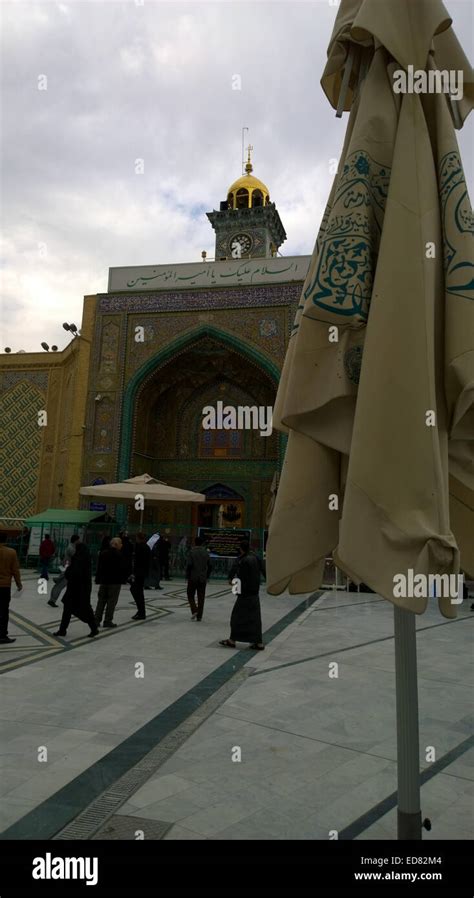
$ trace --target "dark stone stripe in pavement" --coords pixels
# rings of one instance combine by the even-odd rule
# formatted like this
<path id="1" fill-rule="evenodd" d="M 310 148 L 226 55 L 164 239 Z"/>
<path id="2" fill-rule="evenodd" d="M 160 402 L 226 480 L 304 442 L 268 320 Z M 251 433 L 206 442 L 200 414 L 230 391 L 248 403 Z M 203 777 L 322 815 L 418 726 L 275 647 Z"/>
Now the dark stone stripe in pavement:
<path id="1" fill-rule="evenodd" d="M 138 762 L 155 746 L 199 707 L 242 668 L 256 652 L 242 650 L 237 652 L 167 708 L 61 789 L 0 834 L 0 840 L 48 840 L 60 831 L 106 789 Z M 324 591 L 319 591 L 303 601 L 271 626 L 263 635 L 267 644 L 317 601 Z"/>
<path id="2" fill-rule="evenodd" d="M 98 837 L 107 830 L 110 820 L 137 791 L 148 783 L 151 777 L 156 775 L 163 764 L 167 762 L 204 722 L 239 689 L 248 675 L 248 668 L 242 668 L 208 699 L 200 705 L 196 712 L 190 715 L 146 754 L 144 758 L 117 780 L 97 798 L 92 802 L 63 829 L 54 836 L 54 840 L 86 840 Z M 156 837 L 147 831 L 147 839 Z"/>
<path id="3" fill-rule="evenodd" d="M 253 672 L 250 676 L 258 676 L 268 674 L 281 669 L 302 664 L 320 659 L 326 657 L 339 654 L 363 647 L 395 639 L 393 634 L 349 646 L 337 647 L 327 652 L 316 655 L 306 657 L 290 662 L 285 663 Z M 417 628 L 416 633 L 417 634 L 439 627 L 455 624 L 465 620 L 474 620 L 473 615 L 462 615 L 455 619 L 443 621 L 439 623 Z M 322 608 L 317 608 L 318 612 L 338 609 L 345 606 L 337 606 L 335 605 Z M 359 602 L 350 606 L 353 607 L 366 603 Z"/>
<path id="4" fill-rule="evenodd" d="M 9 616 L 17 626 L 40 643 L 40 646 L 30 645 L 31 656 L 26 660 L 17 659 L 16 667 L 26 667 L 36 663 L 43 658 L 40 649 L 48 647 L 57 654 L 90 645 L 90 640 L 86 635 L 73 638 L 57 637 L 52 636 L 52 631 L 60 625 L 60 618 L 55 622 L 50 622 L 46 624 L 37 624 L 25 618 L 20 619 L 26 622 L 23 627 L 18 619 L 20 616 L 15 612 Z M 175 612 L 161 608 L 151 608 L 147 603 L 148 613 L 146 621 L 136 621 L 119 624 L 117 628 L 111 630 L 101 629 L 95 641 L 112 638 L 118 633 L 137 628 L 156 621 Z M 13 657 L 8 660 L 0 663 L 0 675 L 8 672 L 12 667 Z M 32 628 L 41 630 L 51 637 L 49 642 L 40 635 L 34 632 Z"/>
<path id="5" fill-rule="evenodd" d="M 369 810 L 339 832 L 339 840 L 353 840 L 391 810 L 397 806 L 397 792 L 393 792 L 382 801 L 374 806 Z M 420 784 L 422 786 L 456 760 L 472 747 L 474 746 L 474 736 L 470 736 L 457 746 L 452 749 L 427 768 L 422 771 L 420 775 Z"/>
<path id="6" fill-rule="evenodd" d="M 295 666 L 317 660 L 325 657 L 338 655 L 345 652 L 351 651 L 358 648 L 367 646 L 385 641 L 393 640 L 393 635 L 391 636 L 383 637 L 361 643 L 343 647 L 335 648 L 327 652 L 321 653 L 317 655 L 307 657 L 290 662 L 285 663 L 253 672 L 251 676 L 256 676 L 268 674 L 288 667 Z"/>
<path id="7" fill-rule="evenodd" d="M 51 635 L 45 627 L 31 620 L 26 618 L 15 610 L 10 609 L 10 621 L 16 625 L 22 632 L 34 638 L 41 644 L 50 647 L 57 647 L 58 649 L 62 649 L 62 645 Z"/>

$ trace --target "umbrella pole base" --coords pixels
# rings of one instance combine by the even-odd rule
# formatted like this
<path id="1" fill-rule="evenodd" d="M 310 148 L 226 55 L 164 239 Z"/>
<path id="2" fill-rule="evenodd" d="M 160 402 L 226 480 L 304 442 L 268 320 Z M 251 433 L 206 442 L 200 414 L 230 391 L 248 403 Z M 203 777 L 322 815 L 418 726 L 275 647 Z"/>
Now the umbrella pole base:
<path id="1" fill-rule="evenodd" d="M 422 841 L 422 826 L 421 809 L 419 812 L 411 813 L 405 812 L 398 810 L 398 840 L 405 840 Z"/>

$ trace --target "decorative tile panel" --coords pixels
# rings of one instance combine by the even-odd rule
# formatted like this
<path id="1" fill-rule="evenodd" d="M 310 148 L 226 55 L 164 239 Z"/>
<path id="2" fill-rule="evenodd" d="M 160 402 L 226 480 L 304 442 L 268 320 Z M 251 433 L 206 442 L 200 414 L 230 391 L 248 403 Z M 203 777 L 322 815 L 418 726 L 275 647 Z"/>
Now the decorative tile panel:
<path id="1" fill-rule="evenodd" d="M 21 370 L 23 371 L 6 371 L 0 372 L 0 393 L 7 391 L 17 384 L 25 381 L 34 385 L 45 394 L 47 392 L 49 372 L 47 371 Z"/>
<path id="2" fill-rule="evenodd" d="M 163 293 L 125 294 L 108 294 L 99 296 L 99 312 L 153 312 L 227 309 L 241 307 L 247 308 L 261 306 L 286 306 L 300 298 L 303 283 L 298 281 L 294 283 L 263 286 L 247 286 L 225 289 L 217 289 Z"/>
<path id="3" fill-rule="evenodd" d="M 0 408 L 0 415 L 5 439 L 0 446 L 0 466 L 2 485 L 0 500 L 0 517 L 24 517 L 34 513 L 37 492 L 43 432 L 48 429 L 38 425 L 38 412 L 44 408 L 44 398 L 37 386 L 20 380 L 3 395 Z"/>

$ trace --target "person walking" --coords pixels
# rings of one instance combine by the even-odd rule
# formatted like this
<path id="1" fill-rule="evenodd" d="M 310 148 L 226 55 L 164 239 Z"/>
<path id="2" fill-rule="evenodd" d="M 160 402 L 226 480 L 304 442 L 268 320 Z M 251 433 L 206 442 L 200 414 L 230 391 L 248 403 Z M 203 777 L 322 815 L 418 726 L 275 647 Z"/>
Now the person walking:
<path id="1" fill-rule="evenodd" d="M 13 549 L 6 546 L 7 535 L 6 531 L 0 531 L 0 644 L 7 644 L 15 642 L 16 639 L 8 636 L 9 610 L 11 598 L 11 584 L 13 578 L 19 592 L 23 589 L 17 553 Z"/>
<path id="2" fill-rule="evenodd" d="M 183 536 L 180 541 L 178 546 L 177 553 L 177 562 L 179 571 L 185 572 L 190 546 L 189 545 L 189 541 L 187 536 Z"/>
<path id="3" fill-rule="evenodd" d="M 220 641 L 220 645 L 232 648 L 236 648 L 236 642 L 248 642 L 252 650 L 263 650 L 261 611 L 260 607 L 259 590 L 261 579 L 261 573 L 265 573 L 264 563 L 254 554 L 250 552 L 249 541 L 243 541 L 239 549 L 239 558 L 233 566 L 229 574 L 229 582 L 234 582 L 234 586 L 238 589 L 237 598 L 232 611 L 230 623 L 231 629 L 230 638 Z"/>
<path id="4" fill-rule="evenodd" d="M 57 607 L 57 600 L 64 589 L 67 588 L 67 581 L 65 576 L 65 572 L 70 563 L 75 551 L 75 544 L 80 538 L 78 534 L 75 534 L 71 536 L 70 542 L 66 548 L 63 562 L 64 566 L 64 569 L 58 578 L 55 579 L 55 584 L 51 592 L 50 598 L 47 603 L 52 607 Z"/>
<path id="5" fill-rule="evenodd" d="M 76 616 L 82 621 L 88 624 L 90 628 L 89 637 L 94 637 L 99 633 L 91 603 L 92 579 L 92 568 L 90 552 L 87 546 L 82 541 L 75 541 L 75 551 L 70 563 L 65 572 L 67 583 L 67 589 L 62 601 L 64 606 L 59 630 L 54 633 L 55 636 L 66 636 L 72 615 Z"/>
<path id="6" fill-rule="evenodd" d="M 195 545 L 189 552 L 186 569 L 187 585 L 187 596 L 191 611 L 191 620 L 202 621 L 205 598 L 206 585 L 212 569 L 209 553 L 203 544 L 203 540 L 199 535 L 195 539 Z M 198 601 L 196 606 L 195 597 L 196 592 Z"/>
<path id="7" fill-rule="evenodd" d="M 118 536 L 110 540 L 110 545 L 99 553 L 95 582 L 99 584 L 98 600 L 95 612 L 96 625 L 100 627 L 105 610 L 104 628 L 116 628 L 117 624 L 113 623 L 113 616 L 118 600 L 122 584 L 127 580 L 126 570 L 128 559 L 124 559 L 121 553 L 122 547 L 122 541 Z"/>
<path id="8" fill-rule="evenodd" d="M 171 544 L 167 534 L 161 537 L 158 544 L 159 558 L 160 563 L 161 577 L 167 581 L 171 580 L 169 571 Z"/>
<path id="9" fill-rule="evenodd" d="M 119 536 L 122 542 L 122 550 L 121 548 L 124 582 L 132 575 L 133 567 L 133 555 L 134 549 L 131 540 L 127 531 L 120 531 Z"/>
<path id="10" fill-rule="evenodd" d="M 149 546 L 152 556 L 149 575 L 147 579 L 147 585 L 145 588 L 150 589 L 163 590 L 160 584 L 161 576 L 160 551 L 159 545 L 161 540 L 159 532 L 156 532 L 148 541 L 147 545 Z"/>
<path id="11" fill-rule="evenodd" d="M 40 561 L 40 578 L 49 580 L 49 566 L 51 559 L 55 553 L 55 547 L 54 543 L 51 539 L 49 534 L 46 534 L 40 545 L 39 553 Z"/>
<path id="12" fill-rule="evenodd" d="M 137 613 L 131 618 L 134 620 L 142 620 L 146 619 L 145 601 L 144 594 L 144 585 L 149 573 L 151 561 L 151 550 L 147 544 L 145 532 L 137 532 L 135 548 L 132 581 L 130 591 L 135 601 L 137 608 Z"/>
<path id="13" fill-rule="evenodd" d="M 20 542 L 20 551 L 19 555 L 20 561 L 25 562 L 27 558 L 29 547 L 30 532 L 29 528 L 25 525 L 22 532 Z"/>

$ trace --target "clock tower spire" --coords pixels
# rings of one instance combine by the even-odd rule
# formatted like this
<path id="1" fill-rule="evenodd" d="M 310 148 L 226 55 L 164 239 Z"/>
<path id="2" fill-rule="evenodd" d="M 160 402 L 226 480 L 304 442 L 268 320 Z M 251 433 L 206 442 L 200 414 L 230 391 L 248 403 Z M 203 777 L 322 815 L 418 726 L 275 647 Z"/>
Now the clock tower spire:
<path id="1" fill-rule="evenodd" d="M 273 256 L 286 238 L 286 234 L 275 204 L 271 202 L 268 187 L 252 174 L 253 170 L 251 155 L 253 147 L 249 144 L 247 161 L 245 167 L 245 174 L 231 184 L 227 192 L 227 199 L 221 202 L 219 211 L 215 210 L 206 214 L 216 234 L 215 260 L 246 258 L 269 257 Z"/>

